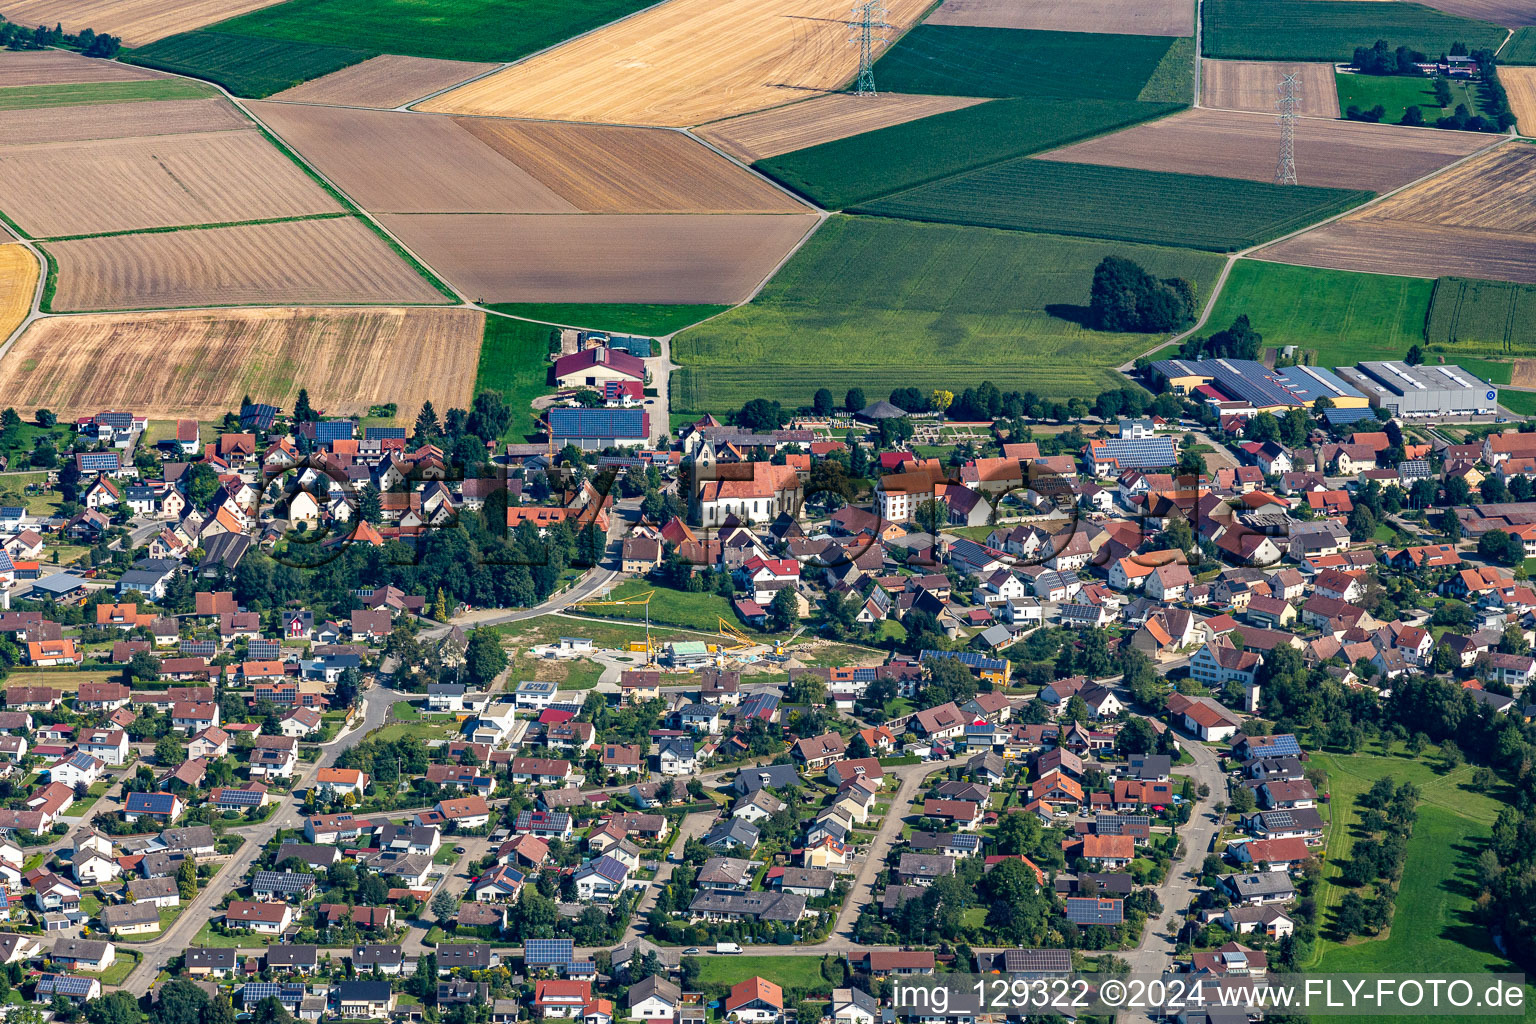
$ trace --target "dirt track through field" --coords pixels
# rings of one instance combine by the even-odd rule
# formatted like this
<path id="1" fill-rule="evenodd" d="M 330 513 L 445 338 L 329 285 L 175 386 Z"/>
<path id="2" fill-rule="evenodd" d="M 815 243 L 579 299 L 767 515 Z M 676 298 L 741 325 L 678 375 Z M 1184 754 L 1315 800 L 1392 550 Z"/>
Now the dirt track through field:
<path id="1" fill-rule="evenodd" d="M 65 32 L 74 33 L 86 28 L 119 36 L 127 47 L 142 46 L 167 36 L 192 30 L 272 5 L 282 0 L 0 0 L 0 13 L 7 21 L 26 26 L 63 24 Z"/>
<path id="2" fill-rule="evenodd" d="M 1332 64 L 1217 60 L 1203 59 L 1201 101 L 1204 107 L 1272 113 L 1277 112 L 1278 86 L 1286 74 L 1300 74 L 1298 115 L 1337 119 L 1340 115 L 1334 68 Z"/>
<path id="3" fill-rule="evenodd" d="M 1425 277 L 1450 275 L 1536 284 L 1536 147 L 1510 143 L 1428 181 L 1332 223 L 1261 250 L 1260 257 L 1288 263 Z"/>
<path id="4" fill-rule="evenodd" d="M 380 218 L 388 229 L 470 298 L 490 302 L 677 303 L 734 303 L 742 301 L 816 222 L 814 215 L 584 215 L 472 216 L 394 215 Z"/>
<path id="5" fill-rule="evenodd" d="M 63 50 L 19 51 L 0 50 L 0 88 L 43 85 L 145 80 L 165 77 L 155 72 L 111 61 L 88 58 Z"/>
<path id="6" fill-rule="evenodd" d="M 925 20 L 925 24 L 986 27 L 1013 29 L 1162 36 L 1193 36 L 1194 5 L 1186 0 L 947 0 Z"/>
<path id="7" fill-rule="evenodd" d="M 872 96 L 837 94 L 817 97 L 806 101 L 711 124 L 695 130 L 696 134 L 747 163 L 984 102 L 984 99 L 883 93 Z"/>
<path id="8" fill-rule="evenodd" d="M 807 206 L 678 132 L 650 129 L 477 118 L 458 118 L 461 127 L 583 211 L 598 213 L 798 213 L 807 211 Z"/>
<path id="9" fill-rule="evenodd" d="M 5 342 L 30 311 L 37 284 L 39 264 L 34 254 L 22 245 L 12 243 L 0 245 L 0 345 Z M 7 394 L 1 386 L 0 394 Z"/>
<path id="10" fill-rule="evenodd" d="M 1280 145 L 1279 130 L 1274 117 L 1222 110 L 1194 110 L 1043 154 L 1040 159 L 1246 179 L 1272 183 Z M 1443 131 L 1406 131 L 1395 126 L 1300 118 L 1295 131 L 1296 166 L 1300 185 L 1372 190 L 1381 193 L 1402 186 L 1491 144 L 1495 140 L 1487 134 Z"/>
<path id="11" fill-rule="evenodd" d="M 422 109 L 451 113 L 664 126 L 692 126 L 838 89 L 858 71 L 858 51 L 847 43 L 851 27 L 848 0 L 670 0 L 423 104 Z M 892 39 L 921 16 L 929 0 L 890 0 L 888 11 Z"/>
<path id="12" fill-rule="evenodd" d="M 213 97 L 205 99 L 173 100 L 23 109 L 0 111 L 0 140 L 34 142 L 64 142 L 153 136 L 250 128 L 252 123 L 224 98 Z"/>
<path id="13" fill-rule="evenodd" d="M 340 211 L 340 205 L 254 130 L 97 141 L 0 146 L 0 208 L 25 230 L 40 237 L 263 219 Z"/>
<path id="14" fill-rule="evenodd" d="M 490 63 L 478 63 L 393 55 L 381 55 L 273 95 L 271 100 L 387 109 L 394 108 L 437 92 L 491 70 L 498 65 Z"/>
<path id="15" fill-rule="evenodd" d="M 52 304 L 55 310 L 90 311 L 219 305 L 443 303 L 449 301 L 424 280 L 360 220 L 351 217 L 196 230 L 114 236 L 46 244 L 58 263 L 58 287 Z"/>
<path id="16" fill-rule="evenodd" d="M 374 213 L 397 212 L 496 213 L 501 212 L 576 212 L 576 207 L 463 130 L 450 118 L 398 112 L 252 102 L 249 109 L 362 207 Z"/>
<path id="17" fill-rule="evenodd" d="M 472 395 L 485 314 L 465 309 L 372 309 L 282 308 L 278 309 L 110 314 L 43 319 L 33 323 L 0 364 L 0 393 L 18 409 L 48 408 L 65 417 L 102 409 L 131 407 L 152 418 L 216 418 L 249 394 L 257 401 L 290 408 L 303 386 L 316 407 L 335 414 L 365 414 L 371 405 L 398 402 L 402 417 L 413 417 L 425 399 L 439 408 L 466 407 Z"/>
<path id="18" fill-rule="evenodd" d="M 1517 117 L 1520 133 L 1527 135 L 1536 134 L 1536 67 L 1499 66 L 1498 71 L 1499 82 L 1504 86 L 1511 107 Z"/>

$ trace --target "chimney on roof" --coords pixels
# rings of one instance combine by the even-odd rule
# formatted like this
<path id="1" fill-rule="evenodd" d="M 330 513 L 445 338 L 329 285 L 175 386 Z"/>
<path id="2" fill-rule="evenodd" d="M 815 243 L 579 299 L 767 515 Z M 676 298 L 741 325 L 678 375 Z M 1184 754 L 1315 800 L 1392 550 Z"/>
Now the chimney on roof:
<path id="1" fill-rule="evenodd" d="M 595 350 L 594 361 L 597 363 L 606 363 L 607 361 L 608 350 L 603 347 L 599 347 Z"/>

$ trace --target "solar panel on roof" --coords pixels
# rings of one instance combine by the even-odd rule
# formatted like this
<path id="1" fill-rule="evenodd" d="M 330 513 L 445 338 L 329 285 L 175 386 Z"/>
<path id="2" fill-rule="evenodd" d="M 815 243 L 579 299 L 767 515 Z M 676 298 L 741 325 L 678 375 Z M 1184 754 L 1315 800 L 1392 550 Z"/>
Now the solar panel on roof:
<path id="1" fill-rule="evenodd" d="M 38 982 L 39 991 L 76 996 L 88 997 L 92 989 L 93 979 L 63 975 L 43 975 Z"/>
<path id="2" fill-rule="evenodd" d="M 275 660 L 279 658 L 281 651 L 281 642 L 277 640 L 262 639 L 264 640 L 248 640 L 247 655 L 250 660 Z"/>
<path id="3" fill-rule="evenodd" d="M 192 657 L 213 657 L 217 652 L 217 644 L 213 641 L 185 641 L 180 641 L 179 648 L 181 655 Z"/>
<path id="4" fill-rule="evenodd" d="M 364 437 L 369 440 L 386 439 L 405 439 L 408 435 L 405 427 L 397 426 L 366 426 L 364 430 Z"/>
<path id="5" fill-rule="evenodd" d="M 314 423 L 315 440 L 319 443 L 331 443 L 337 440 L 353 438 L 355 425 L 351 420 L 328 420 Z"/>
<path id="6" fill-rule="evenodd" d="M 253 790 L 225 789 L 219 798 L 218 803 L 227 806 L 257 806 L 264 796 L 261 792 Z"/>
<path id="7" fill-rule="evenodd" d="M 540 966 L 564 966 L 574 961 L 574 941 L 570 939 L 530 939 L 525 941 L 524 948 L 525 967 Z"/>
<path id="8" fill-rule="evenodd" d="M 551 409 L 549 417 L 551 435 L 555 437 L 637 437 L 645 434 L 644 411 L 636 409 L 566 409 Z"/>
<path id="9" fill-rule="evenodd" d="M 1123 917 L 1123 901 L 1119 899 L 1069 898 L 1066 901 L 1066 917 L 1077 924 L 1098 924 L 1105 925 L 1122 923 Z"/>
<path id="10" fill-rule="evenodd" d="M 114 470 L 119 466 L 119 454 L 113 450 L 112 452 L 90 452 L 80 453 L 78 466 L 83 471 L 91 471 Z"/>
<path id="11" fill-rule="evenodd" d="M 1279 828 L 1292 827 L 1295 823 L 1294 816 L 1287 810 L 1279 810 L 1264 813 L 1262 819 L 1266 826 Z"/>

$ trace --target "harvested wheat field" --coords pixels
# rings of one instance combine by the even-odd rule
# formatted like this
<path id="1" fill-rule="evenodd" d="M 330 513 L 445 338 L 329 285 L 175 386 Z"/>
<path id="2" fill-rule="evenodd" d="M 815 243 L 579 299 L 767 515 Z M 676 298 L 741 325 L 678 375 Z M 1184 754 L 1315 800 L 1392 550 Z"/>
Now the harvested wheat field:
<path id="1" fill-rule="evenodd" d="M 1039 159 L 1273 182 L 1280 141 L 1276 118 L 1250 113 L 1204 109 L 1193 110 L 1043 154 Z M 1367 190 L 1382 193 L 1404 185 L 1494 143 L 1498 137 L 1480 133 L 1441 131 L 1406 131 L 1395 126 L 1355 122 L 1300 119 L 1295 128 L 1295 154 L 1299 185 Z"/>
<path id="2" fill-rule="evenodd" d="M 843 94 L 827 95 L 770 110 L 721 121 L 696 129 L 694 134 L 747 163 L 984 102 L 982 98 L 889 94 L 866 96 Z"/>
<path id="3" fill-rule="evenodd" d="M 857 73 L 859 51 L 847 43 L 851 27 L 848 0 L 670 0 L 424 103 L 420 109 L 439 112 L 662 126 L 690 126 L 770 107 L 839 88 Z M 929 0 L 889 0 L 888 19 L 895 39 L 924 13 Z"/>
<path id="4" fill-rule="evenodd" d="M 440 303 L 448 301 L 360 220 L 352 217 L 140 234 L 129 234 L 51 243 L 45 247 L 58 263 L 58 283 L 51 307 L 58 311 L 122 310 L 223 305 Z"/>
<path id="5" fill-rule="evenodd" d="M 224 98 L 212 97 L 205 99 L 175 100 L 21 109 L 0 111 L 0 139 L 33 142 L 68 142 L 233 130 L 251 127 L 251 122 Z"/>
<path id="6" fill-rule="evenodd" d="M 1498 71 L 1499 81 L 1505 88 L 1510 105 L 1517 118 L 1520 132 L 1526 135 L 1536 134 L 1536 67 L 1499 66 Z"/>
<path id="7" fill-rule="evenodd" d="M 1194 32 L 1194 5 L 1186 0 L 946 0 L 942 5 L 925 19 L 925 24 L 1035 30 L 1163 36 L 1192 36 Z"/>
<path id="8" fill-rule="evenodd" d="M 384 109 L 395 108 L 445 89 L 495 69 L 497 64 L 390 55 L 381 55 L 302 84 L 271 96 L 271 100 Z"/>
<path id="9" fill-rule="evenodd" d="M 29 312 L 35 294 L 39 271 L 38 259 L 24 246 L 12 243 L 0 245 L 0 346 L 4 343 Z M 7 393 L 0 388 L 0 394 Z"/>
<path id="10" fill-rule="evenodd" d="M 11 22 L 25 26 L 62 24 L 65 31 L 71 33 L 88 28 L 118 36 L 126 47 L 139 47 L 170 35 L 192 30 L 272 5 L 281 0 L 0 0 L 0 16 Z"/>
<path id="11" fill-rule="evenodd" d="M 1458 276 L 1536 284 L 1536 148 L 1509 143 L 1435 178 L 1336 221 L 1261 250 L 1261 258 L 1287 263 L 1423 277 Z"/>
<path id="12" fill-rule="evenodd" d="M 816 222 L 814 215 L 580 215 L 474 216 L 394 215 L 381 218 L 386 227 L 469 298 L 491 302 L 536 302 L 722 304 L 744 301 Z"/>
<path id="13" fill-rule="evenodd" d="M 336 212 L 340 205 L 253 129 L 86 142 L 24 144 L 0 147 L 0 209 L 33 236 L 44 237 L 252 220 Z"/>
<path id="14" fill-rule="evenodd" d="M 153 71 L 111 61 L 87 58 L 64 50 L 16 51 L 0 50 L 0 88 L 45 85 L 147 80 L 166 77 Z"/>
<path id="15" fill-rule="evenodd" d="M 1205 107 L 1273 113 L 1277 111 L 1278 85 L 1286 74 L 1300 74 L 1298 115 L 1323 118 L 1339 118 L 1340 114 L 1334 68 L 1332 64 L 1217 60 L 1202 59 L 1201 103 Z"/>
<path id="16" fill-rule="evenodd" d="M 804 212 L 805 205 L 680 132 L 652 129 L 472 118 L 264 102 L 250 104 L 256 115 L 363 207 L 375 213 L 745 213 Z"/>
<path id="17" fill-rule="evenodd" d="M 425 399 L 440 408 L 467 406 L 472 394 L 485 314 L 465 309 L 374 309 L 280 308 L 276 309 L 91 315 L 36 321 L 0 363 L 0 392 L 19 409 L 47 408 L 67 417 L 105 408 L 132 407 L 154 418 L 214 419 L 238 405 L 246 393 L 259 402 L 290 408 L 304 386 L 315 406 L 334 414 L 365 414 L 371 405 L 396 402 L 404 416 L 413 416 Z"/>
<path id="18" fill-rule="evenodd" d="M 683 133 L 656 129 L 459 117 L 461 127 L 508 160 L 512 161 L 579 209 L 594 213 L 801 213 L 809 207 L 764 180 L 726 160 Z"/>

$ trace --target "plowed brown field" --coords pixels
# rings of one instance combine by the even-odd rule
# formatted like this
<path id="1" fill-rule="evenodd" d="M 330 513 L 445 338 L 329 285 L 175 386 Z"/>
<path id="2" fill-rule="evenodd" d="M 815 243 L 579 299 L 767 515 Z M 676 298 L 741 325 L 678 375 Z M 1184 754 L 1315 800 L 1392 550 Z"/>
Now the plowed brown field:
<path id="1" fill-rule="evenodd" d="M 980 103 L 986 100 L 963 97 L 885 94 L 864 97 L 834 93 L 786 106 L 714 123 L 697 129 L 694 133 L 746 163 Z"/>
<path id="2" fill-rule="evenodd" d="M 381 218 L 389 230 L 470 298 L 491 302 L 506 301 L 612 303 L 736 303 L 744 300 L 816 222 L 814 215 L 578 215 L 480 216 L 396 215 Z"/>
<path id="3" fill-rule="evenodd" d="M 0 111 L 0 140 L 42 142 L 64 142 L 152 136 L 249 128 L 252 123 L 225 99 L 215 98 L 57 107 Z"/>
<path id="4" fill-rule="evenodd" d="M 0 87 L 90 83 L 112 81 L 144 80 L 164 77 L 156 72 L 112 61 L 86 58 L 63 50 L 17 51 L 0 50 Z"/>
<path id="5" fill-rule="evenodd" d="M 1249 113 L 1204 109 L 1191 111 L 1070 146 L 1042 155 L 1041 159 L 1183 173 L 1273 181 L 1279 146 L 1279 131 L 1275 118 Z M 1396 126 L 1299 118 L 1295 130 L 1295 158 L 1300 185 L 1388 191 L 1408 183 L 1496 141 L 1496 137 L 1478 133 L 1442 131 L 1406 131 Z"/>
<path id="6" fill-rule="evenodd" d="M 1520 131 L 1526 135 L 1536 134 L 1536 67 L 1499 66 L 1498 71 L 1499 82 L 1505 87 L 1510 105 L 1517 117 Z"/>
<path id="7" fill-rule="evenodd" d="M 58 265 L 58 284 L 52 305 L 55 310 L 90 311 L 221 305 L 441 303 L 447 301 L 358 219 L 349 217 L 144 234 L 119 235 L 47 244 Z"/>
<path id="8" fill-rule="evenodd" d="M 282 0 L 0 0 L 0 16 L 16 24 L 26 26 L 62 24 L 66 32 L 73 33 L 86 27 L 119 36 L 127 47 L 138 47 L 176 33 L 189 31 L 277 3 Z"/>
<path id="9" fill-rule="evenodd" d="M 12 243 L 0 245 L 0 345 L 5 342 L 30 311 L 38 280 L 39 266 L 37 258 L 24 246 Z"/>
<path id="10" fill-rule="evenodd" d="M 670 0 L 422 104 L 421 109 L 450 113 L 665 126 L 692 126 L 838 89 L 858 71 L 858 50 L 847 43 L 851 27 L 848 0 Z M 889 0 L 887 20 L 896 28 L 888 34 L 895 39 L 924 13 L 929 0 Z"/>
<path id="11" fill-rule="evenodd" d="M 1194 5 L 1186 0 L 947 0 L 925 20 L 925 24 L 989 27 L 1014 29 L 1165 36 L 1192 36 L 1194 32 Z"/>
<path id="12" fill-rule="evenodd" d="M 1435 178 L 1332 223 L 1261 250 L 1261 258 L 1296 264 L 1426 277 L 1450 275 L 1536 284 L 1536 147 L 1509 143 Z"/>
<path id="13" fill-rule="evenodd" d="M 251 103 L 253 112 L 367 210 L 380 213 L 530 213 L 803 212 L 806 206 L 679 132 L 665 130 L 475 118 L 274 103 Z"/>
<path id="14" fill-rule="evenodd" d="M 496 64 L 389 55 L 381 55 L 271 96 L 271 100 L 386 109 L 394 108 L 429 95 L 494 69 Z"/>
<path id="15" fill-rule="evenodd" d="M 460 126 L 510 161 L 514 162 L 579 209 L 596 213 L 671 213 L 804 212 L 808 207 L 762 179 L 734 165 L 682 133 L 653 129 L 475 118 L 459 118 Z"/>
<path id="16" fill-rule="evenodd" d="M 254 130 L 97 141 L 0 146 L 0 208 L 29 233 L 41 237 L 272 218 L 339 211 L 336 201 Z"/>
<path id="17" fill-rule="evenodd" d="M 1298 74 L 1300 79 L 1298 115 L 1337 119 L 1340 115 L 1334 69 L 1331 64 L 1215 60 L 1203 59 L 1201 101 L 1205 107 L 1275 113 L 1278 96 L 1277 87 L 1286 74 Z"/>
<path id="18" fill-rule="evenodd" d="M 303 386 L 316 407 L 338 414 L 365 414 L 370 405 L 397 402 L 402 416 L 412 417 L 425 399 L 440 408 L 466 407 L 472 395 L 485 314 L 470 310 L 283 308 L 279 309 L 115 314 L 43 319 L 34 323 L 0 363 L 0 393 L 17 409 L 47 408 L 66 417 L 104 408 L 131 407 L 153 418 L 213 419 L 238 406 L 243 396 L 282 407 L 291 406 Z"/>

